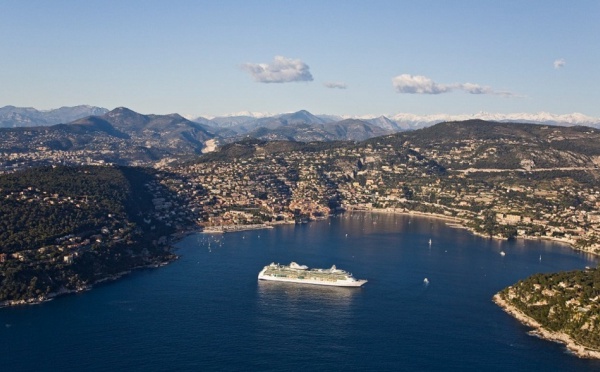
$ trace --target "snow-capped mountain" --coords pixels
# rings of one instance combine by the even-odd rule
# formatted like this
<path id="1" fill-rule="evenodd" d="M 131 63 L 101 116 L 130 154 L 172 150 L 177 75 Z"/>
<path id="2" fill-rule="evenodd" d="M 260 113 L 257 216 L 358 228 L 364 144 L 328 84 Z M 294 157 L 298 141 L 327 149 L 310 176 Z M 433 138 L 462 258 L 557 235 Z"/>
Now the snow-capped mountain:
<path id="1" fill-rule="evenodd" d="M 390 119 L 400 124 L 404 124 L 412 129 L 416 129 L 433 125 L 441 122 L 450 121 L 461 121 L 475 119 L 500 122 L 513 122 L 557 125 L 570 126 L 579 125 L 596 127 L 600 127 L 600 118 L 595 118 L 578 113 L 564 114 L 563 115 L 544 112 L 536 113 L 513 113 L 507 114 L 481 112 L 474 114 L 466 114 L 452 115 L 448 114 L 418 115 L 407 113 L 401 113 L 390 116 Z"/>
<path id="2" fill-rule="evenodd" d="M 243 111 L 215 117 L 207 116 L 196 117 L 192 121 L 204 125 L 208 128 L 212 127 L 214 133 L 224 138 L 236 138 L 240 136 L 249 135 L 262 128 L 269 131 L 275 130 L 281 132 L 281 128 L 286 128 L 285 133 L 294 132 L 291 138 L 297 137 L 299 132 L 309 132 L 319 126 L 321 131 L 329 132 L 334 124 L 348 119 L 359 120 L 372 127 L 371 134 L 388 133 L 425 128 L 445 121 L 462 121 L 476 119 L 499 122 L 512 122 L 570 126 L 580 125 L 600 128 L 600 118 L 588 116 L 580 113 L 562 114 L 555 114 L 546 112 L 532 113 L 511 113 L 507 114 L 482 112 L 471 114 L 442 114 L 420 115 L 409 113 L 399 113 L 391 115 L 339 115 L 323 114 L 315 115 L 305 110 L 301 110 L 296 112 L 277 114 L 266 112 Z M 27 108 L 8 106 L 0 107 L 0 127 L 22 127 L 45 126 L 69 122 L 90 116 L 98 116 L 108 113 L 107 109 L 93 106 L 81 105 L 73 107 L 63 107 L 53 110 L 37 110 L 33 108 Z M 360 138 L 366 134 L 360 133 L 355 138 Z"/>
<path id="3" fill-rule="evenodd" d="M 420 115 L 409 113 L 399 113 L 391 115 L 337 115 L 323 114 L 313 115 L 302 109 L 297 113 L 282 114 L 256 113 L 249 115 L 240 115 L 234 114 L 216 117 L 211 119 L 201 118 L 205 120 L 194 119 L 197 122 L 206 123 L 221 127 L 230 127 L 241 125 L 255 127 L 257 122 L 267 122 L 271 119 L 279 119 L 291 115 L 296 115 L 301 112 L 310 114 L 312 118 L 303 120 L 306 124 L 317 123 L 323 124 L 337 122 L 347 119 L 355 119 L 364 121 L 385 130 L 393 132 L 423 128 L 445 121 L 461 121 L 475 119 L 500 122 L 514 122 L 569 126 L 580 125 L 600 128 L 600 119 L 579 113 L 563 114 L 554 114 L 545 112 L 535 113 L 511 113 L 507 114 L 497 113 L 480 112 L 473 114 L 442 114 Z"/>
<path id="4" fill-rule="evenodd" d="M 271 117 L 279 115 L 281 114 L 279 114 L 267 112 L 261 112 L 243 111 L 239 111 L 241 112 L 231 113 L 227 114 L 218 116 L 203 116 L 208 119 L 213 119 L 217 117 L 225 118 L 226 117 L 250 117 L 258 119 L 260 118 Z"/>

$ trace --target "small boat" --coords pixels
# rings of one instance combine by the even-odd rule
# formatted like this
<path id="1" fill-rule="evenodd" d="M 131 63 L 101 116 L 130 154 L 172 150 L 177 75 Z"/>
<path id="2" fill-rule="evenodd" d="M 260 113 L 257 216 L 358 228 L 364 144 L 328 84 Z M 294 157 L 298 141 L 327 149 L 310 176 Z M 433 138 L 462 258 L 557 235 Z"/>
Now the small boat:
<path id="1" fill-rule="evenodd" d="M 428 243 L 430 247 L 432 245 L 432 241 L 430 238 Z"/>
<path id="2" fill-rule="evenodd" d="M 501 256 L 505 256 L 507 254 L 503 251 L 501 251 L 500 254 Z"/>
<path id="3" fill-rule="evenodd" d="M 426 277 L 423 281 L 425 285 L 428 285 L 429 283 L 428 277 L 427 279 Z"/>

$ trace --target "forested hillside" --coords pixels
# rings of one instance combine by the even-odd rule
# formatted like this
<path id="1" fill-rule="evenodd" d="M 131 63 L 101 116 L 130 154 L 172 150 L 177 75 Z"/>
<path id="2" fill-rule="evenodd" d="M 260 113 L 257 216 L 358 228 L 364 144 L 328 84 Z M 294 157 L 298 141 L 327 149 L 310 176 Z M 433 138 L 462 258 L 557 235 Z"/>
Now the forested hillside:
<path id="1" fill-rule="evenodd" d="M 169 190 L 156 181 L 156 176 L 152 170 L 123 167 L 46 167 L 0 176 L 0 301 L 39 298 L 43 299 L 52 292 L 81 289 L 96 281 L 138 266 L 162 262 L 172 258 L 172 254 L 166 250 L 166 236 L 176 230 L 168 220 L 161 220 L 157 214 L 154 199 L 164 200 L 174 197 Z"/>
<path id="2" fill-rule="evenodd" d="M 503 299 L 539 323 L 545 329 L 566 334 L 578 344 L 594 350 L 600 350 L 600 270 L 592 268 L 580 271 L 562 272 L 550 274 L 536 274 L 505 289 L 499 293 Z"/>

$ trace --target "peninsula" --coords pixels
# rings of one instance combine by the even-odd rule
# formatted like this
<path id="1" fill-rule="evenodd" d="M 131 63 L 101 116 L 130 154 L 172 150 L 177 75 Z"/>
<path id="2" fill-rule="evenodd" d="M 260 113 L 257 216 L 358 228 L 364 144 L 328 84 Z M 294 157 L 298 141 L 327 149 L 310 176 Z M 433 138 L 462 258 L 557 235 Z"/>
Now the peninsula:
<path id="1" fill-rule="evenodd" d="M 564 343 L 569 350 L 579 357 L 600 359 L 600 268 L 589 268 L 583 271 L 564 272 L 552 274 L 536 274 L 505 289 L 495 295 L 493 301 L 511 315 L 524 324 L 533 328 L 533 334 L 545 339 Z"/>

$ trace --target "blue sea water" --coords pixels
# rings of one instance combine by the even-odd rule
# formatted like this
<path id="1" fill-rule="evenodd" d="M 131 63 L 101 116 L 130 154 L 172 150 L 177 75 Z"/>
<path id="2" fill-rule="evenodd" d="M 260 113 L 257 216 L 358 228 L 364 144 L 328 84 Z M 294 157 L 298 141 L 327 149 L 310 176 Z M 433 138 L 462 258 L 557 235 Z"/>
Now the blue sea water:
<path id="1" fill-rule="evenodd" d="M 163 268 L 138 271 L 120 280 L 100 285 L 88 292 L 65 296 L 41 305 L 0 309 L 0 369 L 8 371 L 105 371 L 109 370 L 178 371 L 287 371 L 313 370 L 336 371 L 453 371 L 571 371 L 600 370 L 600 361 L 584 360 L 567 353 L 562 345 L 527 335 L 528 330 L 490 301 L 495 292 L 534 273 L 576 269 L 597 265 L 597 259 L 571 250 L 564 245 L 543 241 L 496 241 L 474 236 L 464 230 L 450 228 L 442 221 L 408 216 L 362 213 L 302 225 L 218 235 L 194 234 L 178 243 L 179 260 Z M 273 261 L 288 264 L 291 260 L 313 267 L 328 267 L 333 264 L 369 281 L 363 288 L 336 288 L 257 281 L 259 269 Z"/>

